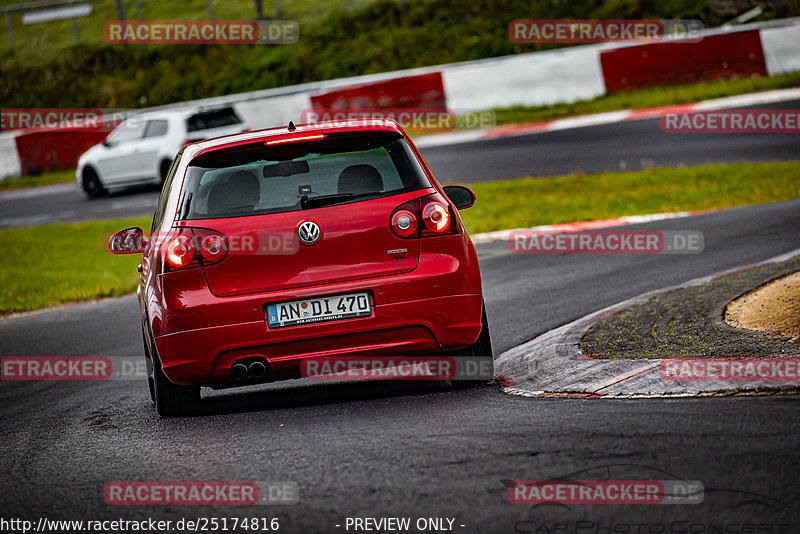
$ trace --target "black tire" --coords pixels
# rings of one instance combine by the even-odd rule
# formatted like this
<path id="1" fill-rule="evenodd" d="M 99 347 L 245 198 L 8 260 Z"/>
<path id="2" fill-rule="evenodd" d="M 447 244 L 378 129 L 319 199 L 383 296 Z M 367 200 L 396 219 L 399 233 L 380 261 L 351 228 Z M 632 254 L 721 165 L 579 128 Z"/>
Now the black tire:
<path id="1" fill-rule="evenodd" d="M 151 401 L 155 402 L 156 399 L 155 395 L 155 391 L 153 369 L 153 365 L 150 353 L 147 342 L 145 331 L 143 326 L 143 334 L 144 356 L 146 363 L 146 367 L 148 384 Z"/>
<path id="2" fill-rule="evenodd" d="M 166 182 L 167 175 L 172 164 L 172 162 L 168 160 L 162 160 L 160 164 L 160 173 L 161 183 L 162 185 Z"/>
<path id="3" fill-rule="evenodd" d="M 107 192 L 103 186 L 101 181 L 95 170 L 91 166 L 84 169 L 82 176 L 82 186 L 86 194 L 89 199 L 95 199 L 105 195 Z"/>
<path id="4" fill-rule="evenodd" d="M 481 320 L 482 328 L 478 339 L 471 346 L 449 353 L 455 359 L 456 369 L 455 377 L 451 381 L 453 388 L 460 389 L 474 387 L 493 383 L 494 367 L 492 346 L 486 313 L 484 307 Z M 476 366 L 479 371 L 480 378 L 472 380 L 462 378 L 466 376 L 475 376 Z"/>
<path id="5" fill-rule="evenodd" d="M 200 402 L 200 390 L 199 386 L 184 386 L 176 385 L 169 381 L 163 372 L 160 365 L 154 365 L 154 386 L 156 410 L 159 416 L 166 417 L 189 415 L 195 413 L 199 410 Z"/>
<path id="6" fill-rule="evenodd" d="M 200 386 L 184 386 L 173 384 L 162 371 L 161 363 L 151 336 L 153 375 L 153 387 L 155 407 L 159 416 L 165 417 L 189 415 L 199 411 L 200 405 Z"/>

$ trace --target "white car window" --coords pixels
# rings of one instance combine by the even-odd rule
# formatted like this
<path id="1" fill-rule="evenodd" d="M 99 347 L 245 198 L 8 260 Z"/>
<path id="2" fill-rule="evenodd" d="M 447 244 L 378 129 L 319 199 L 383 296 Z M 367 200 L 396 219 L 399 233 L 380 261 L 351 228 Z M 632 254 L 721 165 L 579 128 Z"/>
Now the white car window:
<path id="1" fill-rule="evenodd" d="M 168 120 L 148 120 L 144 137 L 148 138 L 157 137 L 163 136 L 167 134 L 168 126 Z"/>
<path id="2" fill-rule="evenodd" d="M 209 129 L 221 128 L 242 123 L 241 119 L 236 115 L 235 111 L 231 108 L 224 108 L 218 110 L 199 112 L 189 117 L 186 121 L 187 131 L 192 132 Z"/>
<path id="3" fill-rule="evenodd" d="M 112 132 L 107 139 L 109 143 L 117 144 L 139 139 L 143 137 L 146 126 L 146 122 L 141 120 L 129 119 Z"/>

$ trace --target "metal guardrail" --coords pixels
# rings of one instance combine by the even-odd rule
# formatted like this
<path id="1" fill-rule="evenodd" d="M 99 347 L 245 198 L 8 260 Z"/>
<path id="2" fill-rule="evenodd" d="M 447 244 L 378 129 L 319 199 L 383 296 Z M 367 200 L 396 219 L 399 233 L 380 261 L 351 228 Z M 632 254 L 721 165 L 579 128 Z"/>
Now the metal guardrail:
<path id="1" fill-rule="evenodd" d="M 15 11 L 25 11 L 34 9 L 63 6 L 68 6 L 78 4 L 86 4 L 86 0 L 36 0 L 15 4 L 0 6 L 0 10 L 4 13 L 8 42 L 11 49 L 14 49 L 14 39 L 11 18 L 11 13 Z M 73 17 L 73 25 L 77 42 L 79 42 L 79 31 L 76 18 Z"/>
<path id="2" fill-rule="evenodd" d="M 14 49 L 14 41 L 13 32 L 10 14 L 16 11 L 24 11 L 33 9 L 72 5 L 81 3 L 91 5 L 88 0 L 33 0 L 16 4 L 0 6 L 0 12 L 4 12 L 7 34 L 10 48 Z M 265 18 L 261 0 L 254 0 L 255 20 L 262 20 Z M 208 20 L 216 20 L 215 11 L 215 0 L 206 0 L 206 7 L 208 14 Z M 113 0 L 116 7 L 118 20 L 126 20 L 125 12 L 122 0 Z M 135 14 L 136 20 L 142 20 L 142 12 L 139 0 L 133 0 Z M 283 7 L 282 0 L 273 0 L 275 11 L 278 17 L 283 16 Z M 75 27 L 76 39 L 78 39 L 78 31 L 77 22 L 73 17 L 73 26 Z"/>
<path id="3" fill-rule="evenodd" d="M 23 3 L 0 6 L 0 11 L 6 12 L 17 11 L 32 9 L 78 3 L 86 0 L 34 0 L 36 1 L 23 2 Z"/>

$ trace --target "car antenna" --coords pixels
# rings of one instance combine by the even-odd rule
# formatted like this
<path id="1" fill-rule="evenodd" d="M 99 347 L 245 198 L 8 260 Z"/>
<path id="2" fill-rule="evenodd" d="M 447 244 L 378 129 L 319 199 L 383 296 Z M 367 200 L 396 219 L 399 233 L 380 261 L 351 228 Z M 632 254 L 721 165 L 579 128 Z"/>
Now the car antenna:
<path id="1" fill-rule="evenodd" d="M 293 131 L 296 130 L 296 127 L 292 120 L 289 121 L 288 129 L 289 131 Z"/>

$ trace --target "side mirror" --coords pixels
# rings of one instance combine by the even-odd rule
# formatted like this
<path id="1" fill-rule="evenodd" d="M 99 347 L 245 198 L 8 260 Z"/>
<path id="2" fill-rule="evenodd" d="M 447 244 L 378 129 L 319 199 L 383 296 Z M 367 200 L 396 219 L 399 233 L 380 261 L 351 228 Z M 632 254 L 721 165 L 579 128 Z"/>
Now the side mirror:
<path id="1" fill-rule="evenodd" d="M 460 210 L 468 208 L 474 205 L 476 198 L 473 192 L 467 187 L 455 185 L 444 186 L 444 190 L 449 199 L 455 204 L 456 208 Z"/>
<path id="2" fill-rule="evenodd" d="M 119 231 L 111 236 L 108 243 L 108 250 L 114 254 L 129 254 L 142 253 L 147 243 L 144 238 L 144 233 L 142 229 L 138 227 L 134 227 Z"/>

